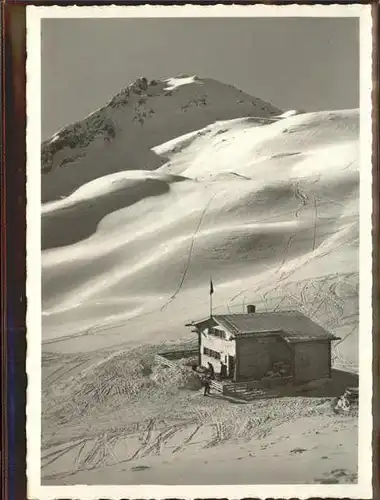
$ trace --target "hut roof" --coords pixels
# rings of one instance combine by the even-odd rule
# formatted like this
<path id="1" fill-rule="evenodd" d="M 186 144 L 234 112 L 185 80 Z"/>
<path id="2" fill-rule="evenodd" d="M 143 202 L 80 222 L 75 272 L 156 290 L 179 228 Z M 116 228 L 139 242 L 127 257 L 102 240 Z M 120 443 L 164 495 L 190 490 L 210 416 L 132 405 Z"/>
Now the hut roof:
<path id="1" fill-rule="evenodd" d="M 266 336 L 279 335 L 290 342 L 294 341 L 311 340 L 338 340 L 338 338 L 327 331 L 322 327 L 301 313 L 296 311 L 278 311 L 274 312 L 259 312 L 243 314 L 237 314 L 215 315 L 208 319 L 193 323 L 194 326 L 200 326 L 208 323 L 213 320 L 219 325 L 225 329 L 235 337 L 248 336 Z"/>

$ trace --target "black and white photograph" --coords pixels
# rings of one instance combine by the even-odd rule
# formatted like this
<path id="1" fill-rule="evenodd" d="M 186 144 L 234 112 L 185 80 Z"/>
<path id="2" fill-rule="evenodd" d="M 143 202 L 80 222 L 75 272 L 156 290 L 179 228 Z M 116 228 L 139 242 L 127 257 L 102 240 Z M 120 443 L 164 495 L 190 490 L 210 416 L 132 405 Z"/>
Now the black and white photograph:
<path id="1" fill-rule="evenodd" d="M 371 347 L 372 323 L 371 298 L 371 133 L 371 6 L 255 6 L 247 7 L 28 7 L 28 163 L 27 167 L 28 233 L 28 481 L 34 498 L 120 498 L 121 494 L 140 498 L 191 497 L 195 495 L 370 498 L 371 492 Z"/>

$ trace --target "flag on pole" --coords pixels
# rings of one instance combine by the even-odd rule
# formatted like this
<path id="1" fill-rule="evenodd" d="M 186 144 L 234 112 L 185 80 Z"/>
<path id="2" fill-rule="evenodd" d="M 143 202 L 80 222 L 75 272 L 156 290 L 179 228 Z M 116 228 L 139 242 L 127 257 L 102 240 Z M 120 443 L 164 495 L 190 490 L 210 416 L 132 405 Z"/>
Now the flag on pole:
<path id="1" fill-rule="evenodd" d="M 210 318 L 212 318 L 212 294 L 214 293 L 214 289 L 212 279 L 210 276 Z"/>

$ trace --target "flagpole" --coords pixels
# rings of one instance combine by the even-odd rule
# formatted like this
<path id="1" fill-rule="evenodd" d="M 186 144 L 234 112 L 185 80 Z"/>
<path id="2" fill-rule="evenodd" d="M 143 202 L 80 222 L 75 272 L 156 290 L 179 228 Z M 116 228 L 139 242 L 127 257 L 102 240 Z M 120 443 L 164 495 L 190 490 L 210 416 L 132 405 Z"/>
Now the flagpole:
<path id="1" fill-rule="evenodd" d="M 212 278 L 210 275 L 210 318 L 212 318 L 212 301 L 213 289 L 213 285 Z"/>

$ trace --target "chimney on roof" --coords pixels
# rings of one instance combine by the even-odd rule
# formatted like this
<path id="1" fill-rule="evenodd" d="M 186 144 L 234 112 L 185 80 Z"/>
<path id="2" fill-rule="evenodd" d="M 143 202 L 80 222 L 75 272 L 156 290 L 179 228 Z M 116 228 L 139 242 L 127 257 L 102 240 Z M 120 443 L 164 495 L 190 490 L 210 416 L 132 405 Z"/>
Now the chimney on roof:
<path id="1" fill-rule="evenodd" d="M 247 312 L 248 314 L 252 314 L 256 312 L 256 306 L 254 305 L 247 305 Z"/>

